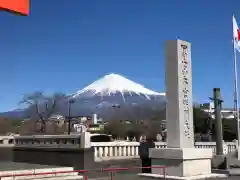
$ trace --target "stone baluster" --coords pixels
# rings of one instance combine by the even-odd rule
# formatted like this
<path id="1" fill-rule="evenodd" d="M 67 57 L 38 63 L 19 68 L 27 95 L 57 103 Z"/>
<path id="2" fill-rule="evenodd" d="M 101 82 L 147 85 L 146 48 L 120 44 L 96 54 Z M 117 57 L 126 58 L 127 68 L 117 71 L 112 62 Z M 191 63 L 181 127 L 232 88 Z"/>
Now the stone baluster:
<path id="1" fill-rule="evenodd" d="M 94 158 L 98 158 L 99 156 L 99 154 L 98 147 L 94 147 Z"/>
<path id="2" fill-rule="evenodd" d="M 131 152 L 131 156 L 136 156 L 135 153 L 135 148 L 136 150 L 135 146 L 136 148 L 135 144 L 133 147 L 132 145 Z"/>
<path id="3" fill-rule="evenodd" d="M 107 146 L 105 146 L 104 149 L 104 157 L 108 157 L 109 155 L 108 156 L 109 150 L 108 152 L 109 147 Z"/>
<path id="4" fill-rule="evenodd" d="M 136 155 L 139 155 L 139 146 L 137 146 L 136 149 Z"/>
<path id="5" fill-rule="evenodd" d="M 114 155 L 115 157 L 118 156 L 118 147 L 116 146 L 112 147 L 114 148 Z"/>
<path id="6" fill-rule="evenodd" d="M 117 152 L 119 152 L 118 156 L 121 157 L 123 153 L 123 146 L 119 146 L 119 151 Z"/>
<path id="7" fill-rule="evenodd" d="M 103 147 L 99 147 L 99 158 L 102 158 L 103 156 Z"/>
<path id="8" fill-rule="evenodd" d="M 113 155 L 113 147 L 111 145 L 109 148 L 109 157 L 112 157 Z"/>
<path id="9" fill-rule="evenodd" d="M 127 153 L 128 156 L 131 156 L 131 149 L 134 147 L 132 146 L 128 146 Z"/>
<path id="10" fill-rule="evenodd" d="M 122 156 L 126 156 L 127 154 L 126 148 L 128 147 L 124 146 L 122 148 L 123 154 L 122 152 Z"/>

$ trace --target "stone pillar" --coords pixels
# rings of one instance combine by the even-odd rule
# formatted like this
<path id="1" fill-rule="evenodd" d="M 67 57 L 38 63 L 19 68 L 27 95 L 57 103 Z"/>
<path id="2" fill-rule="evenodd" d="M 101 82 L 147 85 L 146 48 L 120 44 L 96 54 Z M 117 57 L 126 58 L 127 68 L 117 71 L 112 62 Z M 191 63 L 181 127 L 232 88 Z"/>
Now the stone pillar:
<path id="1" fill-rule="evenodd" d="M 166 80 L 165 82 L 166 86 L 167 101 L 166 108 L 167 132 L 168 130 L 167 139 L 168 148 L 194 148 L 194 140 L 193 123 L 192 94 L 192 81 L 191 58 L 191 44 L 183 41 L 177 40 L 175 41 L 167 41 L 166 46 L 166 72 L 165 76 Z"/>
<path id="2" fill-rule="evenodd" d="M 82 134 L 81 132 L 80 139 L 80 148 L 87 148 L 85 149 L 90 148 L 91 148 L 91 140 L 90 142 L 91 137 L 89 132 L 83 132 Z"/>
<path id="3" fill-rule="evenodd" d="M 191 177 L 199 175 L 206 177 L 211 176 L 211 167 L 212 149 L 200 149 L 194 148 L 193 116 L 192 97 L 192 80 L 191 57 L 191 44 L 181 40 L 175 40 L 171 41 L 167 41 L 165 50 L 166 54 L 166 88 L 167 104 L 166 108 L 167 132 L 167 149 L 151 149 L 150 154 L 152 158 L 152 165 L 159 165 L 166 166 L 166 179 L 170 178 L 171 179 L 187 178 L 191 179 Z M 152 173 L 159 176 L 163 175 L 163 169 L 152 168 Z"/>
<path id="4" fill-rule="evenodd" d="M 221 111 L 222 105 L 222 101 L 220 93 L 220 88 L 214 88 L 213 91 L 213 96 L 215 111 L 215 121 L 216 143 L 216 155 L 223 155 L 223 137 L 222 122 Z"/>

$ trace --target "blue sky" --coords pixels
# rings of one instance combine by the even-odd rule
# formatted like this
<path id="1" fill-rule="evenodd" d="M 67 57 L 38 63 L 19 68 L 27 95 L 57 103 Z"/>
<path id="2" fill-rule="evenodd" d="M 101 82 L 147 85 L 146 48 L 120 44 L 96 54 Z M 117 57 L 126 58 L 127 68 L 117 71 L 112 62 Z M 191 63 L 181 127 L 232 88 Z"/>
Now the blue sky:
<path id="1" fill-rule="evenodd" d="M 24 94 L 40 90 L 48 93 L 57 92 L 71 93 L 82 88 L 103 75 L 114 72 L 118 73 L 147 87 L 156 91 L 165 92 L 164 71 L 164 44 L 166 40 L 179 38 L 192 42 L 193 90 L 194 101 L 203 102 L 212 94 L 212 87 L 220 87 L 225 101 L 224 106 L 233 106 L 233 53 L 231 40 L 232 36 L 232 13 L 234 12 L 240 24 L 240 0 L 234 0 L 230 1 L 222 0 L 215 1 L 205 0 L 198 1 L 188 0 L 181 1 L 177 0 L 99 0 L 32 0 L 30 17 L 15 16 L 6 12 L 0 12 L 0 18 L 1 26 L 0 31 L 1 73 L 0 80 L 1 84 L 0 93 L 0 112 L 18 108 L 18 103 Z"/>

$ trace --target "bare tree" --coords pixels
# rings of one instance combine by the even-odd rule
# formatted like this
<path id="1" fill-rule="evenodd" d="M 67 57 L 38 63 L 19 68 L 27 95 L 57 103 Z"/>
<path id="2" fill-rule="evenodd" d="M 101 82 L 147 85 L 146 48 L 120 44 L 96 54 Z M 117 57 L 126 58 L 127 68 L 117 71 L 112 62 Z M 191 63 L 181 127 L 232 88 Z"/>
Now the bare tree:
<path id="1" fill-rule="evenodd" d="M 57 106 L 60 101 L 66 98 L 66 96 L 62 93 L 56 93 L 51 96 L 47 96 L 42 92 L 35 92 L 29 95 L 25 95 L 20 103 L 22 103 L 28 105 L 27 116 L 31 118 L 32 119 L 36 119 L 38 124 L 40 121 L 40 132 L 45 132 L 45 128 L 46 122 L 52 114 L 56 113 Z"/>

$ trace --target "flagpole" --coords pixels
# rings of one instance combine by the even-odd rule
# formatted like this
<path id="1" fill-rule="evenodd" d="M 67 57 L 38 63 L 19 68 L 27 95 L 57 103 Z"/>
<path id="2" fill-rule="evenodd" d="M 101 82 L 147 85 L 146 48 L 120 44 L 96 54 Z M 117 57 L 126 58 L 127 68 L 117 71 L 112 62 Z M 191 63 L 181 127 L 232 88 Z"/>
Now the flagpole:
<path id="1" fill-rule="evenodd" d="M 240 148 L 240 127 L 239 114 L 238 99 L 238 82 L 237 67 L 236 52 L 235 44 L 235 40 L 233 38 L 233 43 L 234 59 L 234 103 L 235 117 L 237 121 L 237 128 L 238 144 L 238 149 L 240 149 L 239 146 Z"/>

